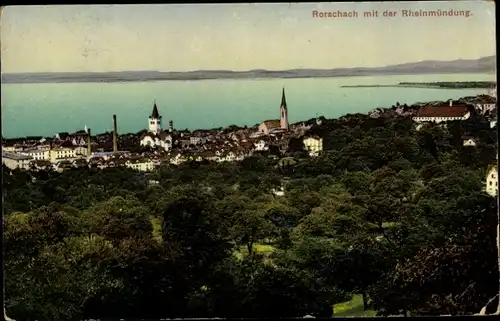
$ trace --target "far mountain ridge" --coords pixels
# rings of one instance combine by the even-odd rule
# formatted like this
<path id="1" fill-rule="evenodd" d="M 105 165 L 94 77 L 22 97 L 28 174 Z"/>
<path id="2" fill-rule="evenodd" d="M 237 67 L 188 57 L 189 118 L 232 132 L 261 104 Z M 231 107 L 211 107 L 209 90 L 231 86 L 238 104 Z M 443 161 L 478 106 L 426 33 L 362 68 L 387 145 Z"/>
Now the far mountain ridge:
<path id="1" fill-rule="evenodd" d="M 359 67 L 326 69 L 300 68 L 284 70 L 274 70 L 256 69 L 245 71 L 219 70 L 199 70 L 183 72 L 179 71 L 124 71 L 102 72 L 52 72 L 30 73 L 2 73 L 2 83 L 31 83 L 54 82 L 114 82 L 137 81 L 184 80 L 225 79 L 281 78 L 301 78 L 324 77 L 359 76 L 408 74 L 471 73 L 496 73 L 496 56 L 489 56 L 476 59 L 459 59 L 450 61 L 428 60 L 378 67 Z"/>

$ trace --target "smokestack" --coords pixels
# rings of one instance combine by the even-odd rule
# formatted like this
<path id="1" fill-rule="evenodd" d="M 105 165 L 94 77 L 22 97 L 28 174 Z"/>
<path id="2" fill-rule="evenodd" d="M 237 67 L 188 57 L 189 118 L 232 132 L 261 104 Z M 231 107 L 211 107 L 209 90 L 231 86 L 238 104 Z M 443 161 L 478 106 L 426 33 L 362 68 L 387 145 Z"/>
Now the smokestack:
<path id="1" fill-rule="evenodd" d="M 449 102 L 449 106 L 452 106 L 453 102 L 450 98 Z"/>
<path id="2" fill-rule="evenodd" d="M 113 115 L 113 151 L 115 154 L 118 150 L 118 141 L 117 124 L 116 115 Z"/>
<path id="3" fill-rule="evenodd" d="M 171 134 L 173 131 L 173 122 L 171 119 L 169 122 L 169 128 L 168 129 Z"/>
<path id="4" fill-rule="evenodd" d="M 87 132 L 88 135 L 87 140 L 88 145 L 87 148 L 87 156 L 90 157 L 91 155 L 91 129 L 89 128 L 88 127 Z"/>

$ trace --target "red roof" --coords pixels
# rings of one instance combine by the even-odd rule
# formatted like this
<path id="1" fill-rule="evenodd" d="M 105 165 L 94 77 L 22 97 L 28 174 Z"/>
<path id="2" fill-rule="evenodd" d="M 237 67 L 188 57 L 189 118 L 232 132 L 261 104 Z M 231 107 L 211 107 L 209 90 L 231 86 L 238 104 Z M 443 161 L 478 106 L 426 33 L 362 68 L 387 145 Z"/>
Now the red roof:
<path id="1" fill-rule="evenodd" d="M 270 129 L 273 128 L 281 127 L 281 124 L 280 120 L 267 120 L 262 123 L 266 124 L 264 125 Z"/>
<path id="2" fill-rule="evenodd" d="M 418 110 L 415 117 L 463 117 L 468 111 L 468 107 L 464 105 L 457 106 L 435 107 L 431 106 L 423 107 Z"/>

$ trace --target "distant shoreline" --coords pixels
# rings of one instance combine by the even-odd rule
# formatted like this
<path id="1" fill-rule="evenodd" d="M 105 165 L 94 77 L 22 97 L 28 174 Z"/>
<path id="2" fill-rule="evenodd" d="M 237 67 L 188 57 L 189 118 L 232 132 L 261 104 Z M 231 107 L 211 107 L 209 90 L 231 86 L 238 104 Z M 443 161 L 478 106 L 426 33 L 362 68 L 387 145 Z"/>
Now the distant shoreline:
<path id="1" fill-rule="evenodd" d="M 154 71 L 150 70 L 136 71 L 85 72 L 47 72 L 1 73 L 1 84 L 28 83 L 69 83 L 102 82 L 110 83 L 115 82 L 140 82 L 173 80 L 174 81 L 189 80 L 248 79 L 282 79 L 315 78 L 350 77 L 365 76 L 406 75 L 451 74 L 496 74 L 496 56 L 489 56 L 476 59 L 461 59 L 449 61 L 436 61 L 430 60 L 379 67 L 357 67 L 324 69 L 304 68 L 281 70 L 274 70 L 256 69 L 244 71 L 222 70 L 199 70 L 182 72 L 178 71 Z"/>
<path id="2" fill-rule="evenodd" d="M 408 82 L 396 84 L 388 85 L 349 85 L 341 86 L 341 88 L 377 88 L 381 87 L 398 88 L 412 88 L 435 89 L 492 89 L 496 86 L 496 82 L 484 81 L 479 81 L 477 82 L 445 82 L 423 83 L 412 83 Z"/>
<path id="3" fill-rule="evenodd" d="M 73 77 L 48 79 L 43 76 L 39 78 L 35 76 L 31 78 L 21 78 L 11 75 L 2 75 L 1 84 L 27 84 L 50 83 L 118 83 L 141 82 L 172 81 L 191 81 L 214 80 L 252 80 L 275 79 L 294 79 L 317 78 L 331 78 L 354 77 L 384 76 L 427 75 L 438 75 L 461 74 L 467 73 L 470 74 L 494 74 L 494 72 L 488 71 L 474 71 L 444 72 L 434 71 L 422 72 L 392 72 L 374 73 L 366 72 L 338 74 L 332 75 L 262 75 L 236 74 L 215 76 L 203 76 L 185 75 L 180 77 L 167 75 L 165 76 L 137 78 L 126 77 L 120 78 L 113 78 L 99 77 L 96 72 L 95 78 Z M 381 87 L 398 87 L 421 88 L 461 89 L 466 87 L 458 88 L 454 87 L 441 87 L 430 85 L 407 85 L 396 84 L 392 85 L 363 85 L 341 86 L 343 88 Z M 468 88 L 489 88 L 487 87 L 467 87 Z"/>

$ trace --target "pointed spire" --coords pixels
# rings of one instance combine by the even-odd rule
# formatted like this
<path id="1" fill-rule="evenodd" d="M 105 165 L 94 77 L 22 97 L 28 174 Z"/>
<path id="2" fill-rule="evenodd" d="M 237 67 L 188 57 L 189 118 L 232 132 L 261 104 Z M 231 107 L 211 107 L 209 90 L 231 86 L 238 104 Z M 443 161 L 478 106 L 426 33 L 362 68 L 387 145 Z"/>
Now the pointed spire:
<path id="1" fill-rule="evenodd" d="M 156 119 L 160 118 L 160 117 L 156 103 L 156 99 L 155 98 L 154 103 L 153 109 L 151 117 Z"/>
<path id="2" fill-rule="evenodd" d="M 282 96 L 282 100 L 281 105 L 282 106 L 286 108 L 286 103 L 285 94 L 285 90 L 283 86 Z"/>

